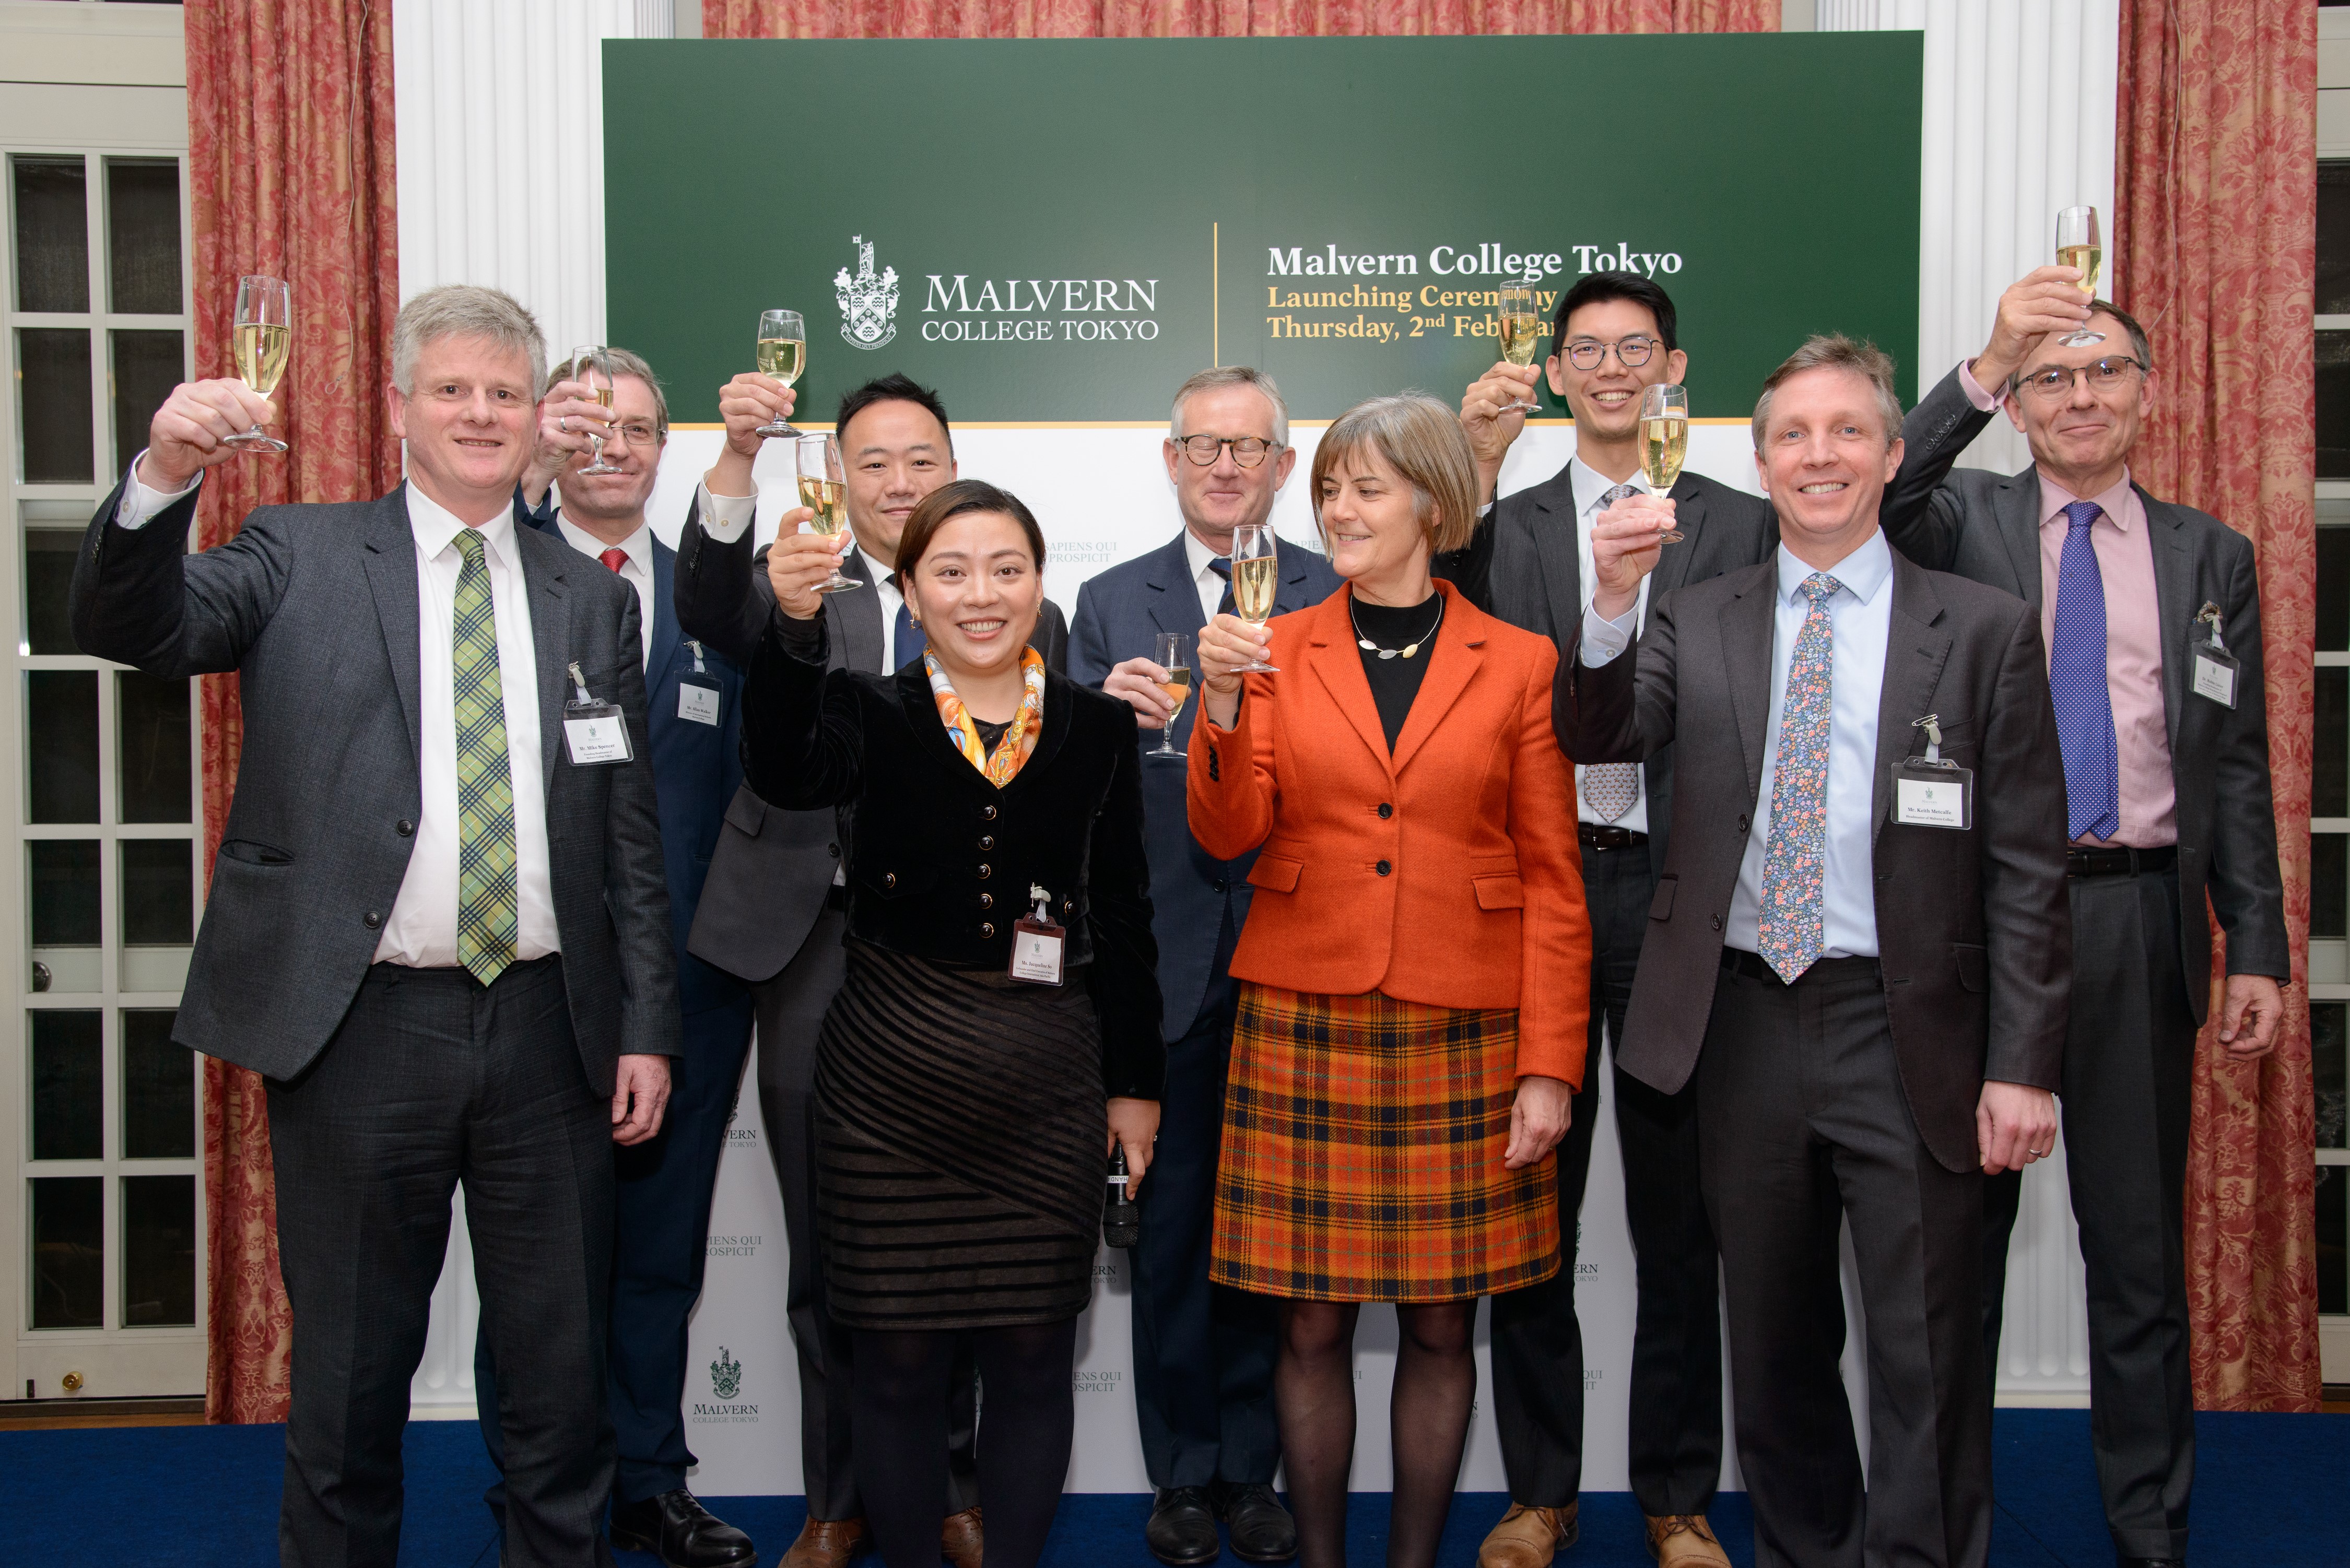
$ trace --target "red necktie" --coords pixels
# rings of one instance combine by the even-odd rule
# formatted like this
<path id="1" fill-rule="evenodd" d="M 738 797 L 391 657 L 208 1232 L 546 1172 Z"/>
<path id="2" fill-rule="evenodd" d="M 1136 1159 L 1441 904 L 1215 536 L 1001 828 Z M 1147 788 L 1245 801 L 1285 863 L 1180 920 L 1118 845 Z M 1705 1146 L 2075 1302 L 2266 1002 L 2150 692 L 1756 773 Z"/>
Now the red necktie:
<path id="1" fill-rule="evenodd" d="M 619 574 L 628 559 L 627 551 L 616 546 L 604 549 L 598 557 L 606 566 L 615 574 Z"/>

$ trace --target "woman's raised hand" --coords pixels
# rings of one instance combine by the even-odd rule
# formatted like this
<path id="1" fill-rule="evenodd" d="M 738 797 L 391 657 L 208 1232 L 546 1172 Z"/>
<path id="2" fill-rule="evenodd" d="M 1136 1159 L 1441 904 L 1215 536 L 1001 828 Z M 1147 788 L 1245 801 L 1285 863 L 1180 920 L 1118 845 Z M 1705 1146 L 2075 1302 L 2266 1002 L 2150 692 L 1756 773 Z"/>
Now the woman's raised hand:
<path id="1" fill-rule="evenodd" d="M 830 536 L 798 532 L 799 525 L 815 515 L 809 508 L 795 508 L 785 513 L 779 520 L 780 531 L 767 556 L 767 574 L 780 607 L 794 619 L 812 620 L 821 613 L 823 597 L 816 587 L 829 578 L 844 556 Z"/>

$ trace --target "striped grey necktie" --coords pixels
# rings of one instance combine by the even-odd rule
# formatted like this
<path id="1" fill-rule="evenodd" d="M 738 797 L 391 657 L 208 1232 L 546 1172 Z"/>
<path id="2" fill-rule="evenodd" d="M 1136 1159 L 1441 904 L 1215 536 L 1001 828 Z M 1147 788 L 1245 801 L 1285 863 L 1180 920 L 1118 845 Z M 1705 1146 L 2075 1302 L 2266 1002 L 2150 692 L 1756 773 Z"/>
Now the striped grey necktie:
<path id="1" fill-rule="evenodd" d="M 1606 763 L 1588 765 L 1582 770 L 1580 784 L 1584 805 L 1604 823 L 1613 825 L 1627 814 L 1639 800 L 1640 771 L 1638 763 Z M 1620 500 L 1641 493 L 1638 486 L 1621 483 L 1604 493 L 1599 504 L 1602 510 Z"/>

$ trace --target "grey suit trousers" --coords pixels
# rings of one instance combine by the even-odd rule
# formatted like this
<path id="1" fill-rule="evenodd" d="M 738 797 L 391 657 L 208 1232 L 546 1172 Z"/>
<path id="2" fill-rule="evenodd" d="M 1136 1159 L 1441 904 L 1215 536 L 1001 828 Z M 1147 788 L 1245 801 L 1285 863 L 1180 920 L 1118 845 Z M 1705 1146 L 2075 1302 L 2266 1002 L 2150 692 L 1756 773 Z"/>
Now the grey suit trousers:
<path id="1" fill-rule="evenodd" d="M 296 1324 L 280 1533 L 283 1563 L 338 1568 L 395 1568 L 401 1511 L 401 1437 L 447 1242 L 452 1194 L 462 1181 L 483 1315 L 500 1371 L 508 1506 L 506 1562 L 515 1568 L 612 1563 L 600 1523 L 614 1475 L 614 1437 L 604 1403 L 614 1180 L 608 1101 L 589 1087 L 574 1039 L 559 956 L 512 965 L 486 990 L 463 970 L 372 965 L 338 1030 L 304 1075 L 267 1087 L 282 1270 Z"/>
<path id="2" fill-rule="evenodd" d="M 1940 1166 L 1918 1136 L 1903 1090 L 1876 959 L 1823 959 L 1794 984 L 1722 972 L 1697 1071 L 1702 1187 L 1723 1262 L 1739 1457 L 1754 1510 L 1756 1568 L 1855 1568 L 1863 1563 L 1981 1568 L 1989 1554 L 1991 1494 L 1990 1404 L 1982 1366 L 1980 1309 L 1981 1176 Z M 1870 1460 L 1866 1491 L 1839 1365 L 1847 1326 L 1840 1291 L 1840 1226 L 1849 1219 L 1866 1323 Z"/>

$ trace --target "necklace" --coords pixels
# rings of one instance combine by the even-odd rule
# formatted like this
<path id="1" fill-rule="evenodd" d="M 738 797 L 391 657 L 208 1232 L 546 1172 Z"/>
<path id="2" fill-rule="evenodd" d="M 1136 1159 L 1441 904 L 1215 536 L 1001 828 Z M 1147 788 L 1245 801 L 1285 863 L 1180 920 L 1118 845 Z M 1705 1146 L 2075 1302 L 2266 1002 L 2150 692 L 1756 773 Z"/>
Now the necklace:
<path id="1" fill-rule="evenodd" d="M 1355 630 L 1358 647 L 1367 651 L 1376 652 L 1382 660 L 1399 658 L 1412 659 L 1435 634 L 1443 620 L 1445 607 L 1443 597 L 1440 592 L 1438 615 L 1427 632 L 1399 649 L 1388 649 L 1380 646 L 1364 635 L 1355 614 L 1355 607 L 1351 593 L 1349 597 L 1350 627 Z"/>

